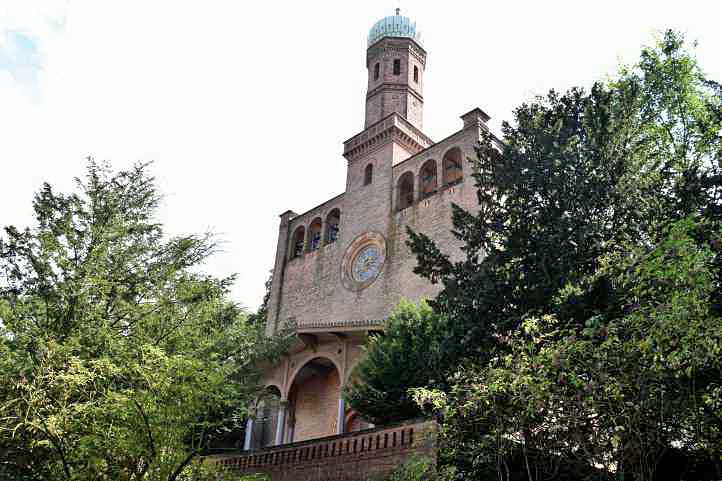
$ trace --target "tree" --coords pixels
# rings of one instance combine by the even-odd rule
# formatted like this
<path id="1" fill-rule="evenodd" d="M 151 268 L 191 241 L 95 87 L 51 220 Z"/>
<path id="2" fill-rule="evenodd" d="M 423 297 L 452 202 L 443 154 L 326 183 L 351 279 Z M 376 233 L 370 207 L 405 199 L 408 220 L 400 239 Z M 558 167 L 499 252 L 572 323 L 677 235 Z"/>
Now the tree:
<path id="1" fill-rule="evenodd" d="M 461 372 L 449 394 L 417 389 L 416 400 L 425 404 L 435 401 L 435 408 L 445 412 L 445 456 L 468 476 L 470 472 L 507 479 L 596 479 L 673 480 L 683 479 L 718 480 L 722 472 L 722 351 L 722 318 L 709 307 L 716 286 L 716 263 L 721 251 L 719 242 L 700 241 L 697 233 L 710 227 L 688 218 L 671 225 L 659 244 L 602 260 L 600 270 L 579 284 L 564 288 L 555 301 L 563 305 L 588 292 L 600 277 L 607 278 L 630 307 L 622 314 L 590 317 L 582 330 L 564 326 L 554 315 L 524 319 L 522 329 L 504 338 L 510 354 L 498 355 L 486 364 Z"/>
<path id="2" fill-rule="evenodd" d="M 419 417 L 424 413 L 408 393 L 409 388 L 431 386 L 442 389 L 448 388 L 447 374 L 453 367 L 454 353 L 458 346 L 445 318 L 434 313 L 427 303 L 423 302 L 419 306 L 403 301 L 385 324 L 384 334 L 371 335 L 366 347 L 366 354 L 354 371 L 354 380 L 346 389 L 345 396 L 350 405 L 363 414 L 366 419 L 380 425 Z"/>
<path id="3" fill-rule="evenodd" d="M 234 426 L 244 415 L 255 392 L 258 373 L 253 366 L 260 356 L 273 355 L 274 341 L 265 341 L 260 330 L 248 324 L 246 315 L 226 297 L 232 278 L 216 279 L 197 269 L 216 247 L 210 234 L 168 238 L 153 217 L 160 198 L 145 164 L 113 174 L 108 165 L 89 161 L 86 179 L 76 179 L 77 192 L 60 195 L 46 183 L 34 200 L 37 226 L 21 230 L 8 226 L 0 243 L 0 317 L 4 325 L 0 338 L 0 445 L 16 446 L 2 460 L 2 468 L 32 479 L 71 480 L 122 479 L 174 480 L 221 434 Z"/>
<path id="4" fill-rule="evenodd" d="M 447 460 L 461 467 L 460 476 L 513 478 L 510 459 L 527 480 L 565 465 L 567 478 L 617 476 L 647 480 L 676 444 L 683 443 L 685 460 L 719 449 L 719 325 L 722 285 L 719 248 L 722 183 L 722 88 L 705 77 L 678 33 L 666 32 L 655 47 L 643 49 L 639 64 L 624 68 L 611 82 L 595 84 L 590 91 L 575 87 L 563 95 L 555 92 L 515 109 L 515 125 L 504 123 L 502 143 L 486 134 L 479 146 L 474 177 L 478 188 L 479 212 L 472 213 L 453 206 L 454 233 L 461 242 L 464 259 L 455 263 L 425 234 L 410 232 L 410 247 L 419 260 L 415 272 L 444 287 L 431 306 L 460 346 L 446 361 L 451 368 L 445 374 L 452 389 L 416 390 L 419 403 L 442 406 L 449 429 Z M 420 364 L 412 384 L 437 386 L 438 373 Z M 690 355 L 690 345 L 700 348 L 683 368 L 672 361 Z M 589 391 L 597 397 L 590 407 L 579 408 Z M 368 373 L 385 373 L 382 356 Z M 676 342 L 662 333 L 676 326 Z M 393 346 L 395 333 L 388 332 L 386 343 Z M 589 470 L 598 462 L 609 470 Z M 625 427 L 611 434 L 610 426 Z"/>

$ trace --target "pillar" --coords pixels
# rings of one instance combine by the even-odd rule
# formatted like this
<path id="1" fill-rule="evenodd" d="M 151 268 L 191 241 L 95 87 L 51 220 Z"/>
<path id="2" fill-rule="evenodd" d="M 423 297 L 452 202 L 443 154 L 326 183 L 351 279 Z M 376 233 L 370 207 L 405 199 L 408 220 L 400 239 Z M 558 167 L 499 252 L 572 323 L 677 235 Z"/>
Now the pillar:
<path id="1" fill-rule="evenodd" d="M 248 418 L 246 424 L 244 443 L 243 449 L 247 451 L 251 449 L 252 438 L 252 434 L 254 422 L 252 418 Z"/>
<path id="2" fill-rule="evenodd" d="M 343 434 L 345 426 L 345 402 L 343 396 L 341 395 L 338 402 L 337 426 L 337 434 Z"/>
<path id="3" fill-rule="evenodd" d="M 281 401 L 279 407 L 277 422 L 276 432 L 275 439 L 275 445 L 280 445 L 284 444 L 283 435 L 284 435 L 285 419 L 287 401 Z"/>

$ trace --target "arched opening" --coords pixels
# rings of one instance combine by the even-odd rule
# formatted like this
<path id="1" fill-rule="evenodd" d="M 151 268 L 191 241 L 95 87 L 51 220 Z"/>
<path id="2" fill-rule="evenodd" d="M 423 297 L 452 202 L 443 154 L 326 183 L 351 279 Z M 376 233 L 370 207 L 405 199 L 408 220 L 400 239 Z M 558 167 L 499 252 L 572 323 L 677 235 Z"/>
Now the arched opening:
<path id="1" fill-rule="evenodd" d="M 405 172 L 398 181 L 398 211 L 406 208 L 413 204 L 414 198 L 414 180 L 413 173 L 409 172 Z"/>
<path id="2" fill-rule="evenodd" d="M 419 71 L 417 66 L 414 66 L 413 77 L 414 82 L 417 83 L 419 82 Z"/>
<path id="3" fill-rule="evenodd" d="M 398 76 L 399 75 L 401 74 L 401 63 L 400 59 L 394 59 L 393 64 L 393 74 Z"/>
<path id="4" fill-rule="evenodd" d="M 373 173 L 373 164 L 369 164 L 365 167 L 364 176 L 364 185 L 368 185 L 372 183 Z"/>
<path id="5" fill-rule="evenodd" d="M 251 441 L 251 449 L 259 449 L 275 445 L 275 437 L 276 435 L 281 394 L 275 386 L 268 386 L 264 391 L 257 404 L 255 418 L 253 425 Z"/>
<path id="6" fill-rule="evenodd" d="M 340 375 L 334 363 L 327 358 L 319 357 L 309 361 L 299 370 L 294 379 L 289 394 L 289 406 L 286 442 L 297 442 L 336 434 L 337 430 L 340 390 Z"/>
<path id="7" fill-rule="evenodd" d="M 320 248 L 321 244 L 322 221 L 321 218 L 317 218 L 309 225 L 308 246 L 309 251 L 314 251 Z"/>
<path id="8" fill-rule="evenodd" d="M 338 238 L 340 221 L 340 213 L 339 209 L 333 209 L 328 215 L 326 219 L 326 232 L 325 243 L 328 244 L 335 242 Z"/>
<path id="9" fill-rule="evenodd" d="M 460 183 L 463 179 L 463 174 L 461 160 L 461 151 L 457 146 L 448 151 L 443 158 L 443 181 L 445 186 L 451 186 Z"/>
<path id="10" fill-rule="evenodd" d="M 291 258 L 295 258 L 303 255 L 304 249 L 305 234 L 305 230 L 304 226 L 299 226 L 295 231 L 292 239 Z"/>
<path id="11" fill-rule="evenodd" d="M 374 67 L 374 80 L 378 80 L 380 71 L 380 67 L 379 63 L 376 63 Z"/>
<path id="12" fill-rule="evenodd" d="M 422 167 L 420 173 L 420 186 L 419 190 L 421 199 L 431 196 L 437 191 L 437 169 L 435 160 L 428 160 Z"/>

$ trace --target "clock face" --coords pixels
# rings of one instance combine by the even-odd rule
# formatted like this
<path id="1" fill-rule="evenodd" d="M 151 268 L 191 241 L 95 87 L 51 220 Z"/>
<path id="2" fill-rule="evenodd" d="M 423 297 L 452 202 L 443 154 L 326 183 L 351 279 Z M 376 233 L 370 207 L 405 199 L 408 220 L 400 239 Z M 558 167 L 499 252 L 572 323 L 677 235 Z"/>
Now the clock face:
<path id="1" fill-rule="evenodd" d="M 375 245 L 369 245 L 361 250 L 354 259 L 352 265 L 352 276 L 355 281 L 360 282 L 366 282 L 376 277 L 380 271 L 381 263 L 379 248 Z"/>

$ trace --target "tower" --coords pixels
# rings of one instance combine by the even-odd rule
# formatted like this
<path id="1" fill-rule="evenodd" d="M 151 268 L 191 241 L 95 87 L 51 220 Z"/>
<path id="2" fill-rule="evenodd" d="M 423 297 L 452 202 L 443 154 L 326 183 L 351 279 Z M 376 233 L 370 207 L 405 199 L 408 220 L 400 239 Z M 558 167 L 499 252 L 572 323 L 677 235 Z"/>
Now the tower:
<path id="1" fill-rule="evenodd" d="M 423 77 L 426 61 L 426 52 L 421 46 L 415 23 L 410 18 L 400 15 L 400 9 L 396 8 L 396 15 L 386 17 L 378 21 L 369 31 L 367 55 L 368 84 L 365 115 L 365 127 L 372 125 L 393 112 L 399 113 L 418 129 L 422 130 L 423 110 Z"/>

